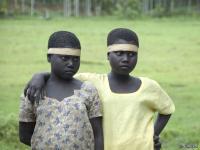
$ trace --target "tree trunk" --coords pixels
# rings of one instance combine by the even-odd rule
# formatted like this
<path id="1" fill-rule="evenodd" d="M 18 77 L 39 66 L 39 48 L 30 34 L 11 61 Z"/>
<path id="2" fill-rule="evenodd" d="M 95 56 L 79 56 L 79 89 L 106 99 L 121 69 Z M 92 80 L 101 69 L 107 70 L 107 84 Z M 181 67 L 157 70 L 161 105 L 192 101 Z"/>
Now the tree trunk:
<path id="1" fill-rule="evenodd" d="M 87 16 L 91 16 L 91 0 L 86 0 L 86 6 L 85 11 L 86 9 L 86 14 Z"/>
<path id="2" fill-rule="evenodd" d="M 100 1 L 96 0 L 95 3 L 95 15 L 99 16 L 100 14 L 101 16 L 102 3 L 102 1 Z"/>
<path id="3" fill-rule="evenodd" d="M 148 12 L 148 2 L 147 1 L 149 0 L 143 0 L 143 12 L 146 13 Z"/>
<path id="4" fill-rule="evenodd" d="M 25 13 L 25 0 L 21 0 L 21 12 L 24 13 Z"/>
<path id="5" fill-rule="evenodd" d="M 151 11 L 153 8 L 153 0 L 149 0 L 149 10 Z"/>
<path id="6" fill-rule="evenodd" d="M 18 0 L 14 0 L 14 5 L 15 11 L 17 11 L 19 7 L 18 2 Z"/>
<path id="7" fill-rule="evenodd" d="M 71 16 L 71 0 L 64 0 L 64 16 L 66 17 Z"/>
<path id="8" fill-rule="evenodd" d="M 174 0 L 171 0 L 170 5 L 170 12 L 173 12 L 174 10 Z"/>
<path id="9" fill-rule="evenodd" d="M 191 0 L 188 0 L 188 6 L 187 4 L 188 10 L 189 13 L 191 10 L 191 2 L 192 4 Z"/>
<path id="10" fill-rule="evenodd" d="M 68 12 L 67 10 L 68 15 L 66 16 L 71 16 L 72 15 L 71 4 L 71 0 L 68 0 L 67 7 Z"/>
<path id="11" fill-rule="evenodd" d="M 162 1 L 161 0 L 157 0 L 157 4 L 160 8 L 162 5 Z"/>
<path id="12" fill-rule="evenodd" d="M 13 15 L 14 13 L 14 4 L 13 0 L 8 0 L 8 4 L 7 7 L 8 13 L 9 15 Z"/>
<path id="13" fill-rule="evenodd" d="M 168 14 L 170 14 L 171 10 L 170 9 L 171 0 L 167 0 L 166 3 L 166 7 L 165 5 L 166 8 L 165 9 Z"/>
<path id="14" fill-rule="evenodd" d="M 63 9 L 64 17 L 67 17 L 67 0 L 64 0 L 63 3 Z"/>
<path id="15" fill-rule="evenodd" d="M 34 10 L 35 12 L 34 8 L 35 4 L 35 0 L 31 0 L 31 16 L 35 15 L 34 14 Z"/>
<path id="16" fill-rule="evenodd" d="M 74 0 L 74 12 L 75 16 L 79 16 L 79 0 Z"/>
<path id="17" fill-rule="evenodd" d="M 200 0 L 196 0 L 197 2 L 197 10 L 200 11 Z"/>

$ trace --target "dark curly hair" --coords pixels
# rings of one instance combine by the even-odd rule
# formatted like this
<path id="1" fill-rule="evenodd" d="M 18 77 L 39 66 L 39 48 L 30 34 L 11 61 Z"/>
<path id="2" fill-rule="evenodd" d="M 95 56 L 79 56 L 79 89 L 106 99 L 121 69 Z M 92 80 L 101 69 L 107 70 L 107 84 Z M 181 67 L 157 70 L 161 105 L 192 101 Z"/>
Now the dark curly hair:
<path id="1" fill-rule="evenodd" d="M 115 28 L 117 29 L 113 29 L 112 32 L 111 30 L 107 37 L 107 46 L 114 44 L 122 44 L 117 42 L 120 40 L 124 40 L 131 43 L 132 44 L 137 45 L 139 48 L 139 42 L 137 34 L 133 31 L 129 29 L 123 28 Z"/>
<path id="2" fill-rule="evenodd" d="M 56 31 L 58 32 L 54 32 L 49 38 L 48 44 L 48 48 L 72 48 L 81 49 L 80 41 L 79 40 L 75 34 L 68 31 Z"/>

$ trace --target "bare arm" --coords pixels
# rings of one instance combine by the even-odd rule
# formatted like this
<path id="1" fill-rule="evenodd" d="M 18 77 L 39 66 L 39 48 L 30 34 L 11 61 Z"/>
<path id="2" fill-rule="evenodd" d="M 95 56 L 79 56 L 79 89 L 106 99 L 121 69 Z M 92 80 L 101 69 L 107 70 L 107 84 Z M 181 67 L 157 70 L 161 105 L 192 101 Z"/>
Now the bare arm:
<path id="1" fill-rule="evenodd" d="M 24 95 L 27 96 L 30 101 L 33 102 L 36 100 L 39 100 L 41 94 L 43 96 L 42 90 L 46 82 L 49 78 L 50 77 L 50 73 L 46 72 L 41 72 L 43 73 L 38 73 L 34 74 L 32 78 L 27 84 L 24 90 Z"/>
<path id="2" fill-rule="evenodd" d="M 35 126 L 35 122 L 19 122 L 19 136 L 20 142 L 21 142 L 27 145 L 31 146 L 31 139 Z"/>
<path id="3" fill-rule="evenodd" d="M 102 121 L 102 117 L 98 117 L 90 119 L 90 122 L 92 126 L 94 135 L 95 143 L 95 150 L 104 150 L 104 145 L 103 136 Z"/>
<path id="4" fill-rule="evenodd" d="M 160 150 L 161 148 L 161 144 L 159 140 L 159 136 L 162 131 L 166 125 L 171 116 L 171 114 L 168 115 L 158 114 L 157 119 L 154 126 L 154 149 L 156 150 Z"/>
<path id="5" fill-rule="evenodd" d="M 159 136 L 162 131 L 166 125 L 171 116 L 171 114 L 168 115 L 158 114 L 158 116 L 154 126 L 154 135 Z"/>

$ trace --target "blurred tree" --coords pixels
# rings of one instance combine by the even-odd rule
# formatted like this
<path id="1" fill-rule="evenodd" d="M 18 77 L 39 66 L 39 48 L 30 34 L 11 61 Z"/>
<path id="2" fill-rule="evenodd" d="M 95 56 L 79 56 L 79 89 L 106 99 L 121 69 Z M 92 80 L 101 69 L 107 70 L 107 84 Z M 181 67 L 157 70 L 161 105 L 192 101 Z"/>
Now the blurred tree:
<path id="1" fill-rule="evenodd" d="M 196 0 L 197 6 L 197 10 L 200 11 L 200 0 Z"/>
<path id="2" fill-rule="evenodd" d="M 24 13 L 25 13 L 25 0 L 21 0 L 21 12 Z"/>
<path id="3" fill-rule="evenodd" d="M 74 0 L 74 8 L 75 6 L 74 11 L 75 16 L 79 16 L 79 8 L 80 10 L 79 5 L 79 0 Z"/>
<path id="4" fill-rule="evenodd" d="M 64 5 L 63 3 L 64 7 L 64 16 L 67 17 L 71 16 L 72 15 L 71 6 L 71 0 L 64 0 Z"/>
<path id="5" fill-rule="evenodd" d="M 31 16 L 33 16 L 35 12 L 35 7 L 34 9 L 35 5 L 35 0 L 31 0 Z"/>
<path id="6" fill-rule="evenodd" d="M 91 16 L 92 15 L 91 12 L 91 0 L 86 0 L 85 5 L 85 11 L 87 16 Z"/>
<path id="7" fill-rule="evenodd" d="M 63 12 L 64 16 L 73 16 L 71 15 L 77 16 L 84 15 L 88 16 L 95 15 L 111 15 L 115 14 L 115 15 L 128 18 L 132 18 L 136 17 L 140 15 L 166 16 L 173 15 L 181 15 L 195 13 L 199 14 L 200 8 L 200 0 L 80 0 L 25 0 L 0 0 L 0 12 L 4 14 L 17 14 L 20 12 L 24 14 L 26 10 L 31 12 L 31 17 L 35 14 L 40 14 L 43 12 L 47 12 L 46 15 L 50 11 L 56 11 L 60 13 L 60 11 L 63 7 Z"/>
<path id="8" fill-rule="evenodd" d="M 5 16 L 3 15 L 7 14 L 8 10 L 8 4 L 7 0 L 0 0 L 0 16 Z"/>

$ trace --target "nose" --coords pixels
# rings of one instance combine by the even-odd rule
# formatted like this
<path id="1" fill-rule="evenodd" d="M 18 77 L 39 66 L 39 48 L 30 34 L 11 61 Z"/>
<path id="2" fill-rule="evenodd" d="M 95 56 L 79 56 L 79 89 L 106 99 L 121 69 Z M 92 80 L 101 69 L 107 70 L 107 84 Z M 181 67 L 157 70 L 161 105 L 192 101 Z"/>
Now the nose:
<path id="1" fill-rule="evenodd" d="M 72 67 L 73 66 L 73 62 L 72 58 L 69 58 L 67 62 L 66 61 L 66 65 L 69 67 Z"/>
<path id="2" fill-rule="evenodd" d="M 128 54 L 124 54 L 123 56 L 123 60 L 121 61 L 125 62 L 128 62 L 129 59 Z"/>

